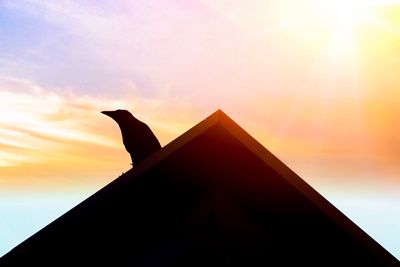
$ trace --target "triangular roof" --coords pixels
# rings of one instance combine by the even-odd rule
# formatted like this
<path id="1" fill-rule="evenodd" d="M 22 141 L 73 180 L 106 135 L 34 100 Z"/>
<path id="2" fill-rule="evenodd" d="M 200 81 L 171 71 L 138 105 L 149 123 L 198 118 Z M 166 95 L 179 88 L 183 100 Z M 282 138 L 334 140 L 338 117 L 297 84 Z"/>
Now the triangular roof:
<path id="1" fill-rule="evenodd" d="M 336 225 L 334 231 L 339 231 L 338 236 L 348 236 L 353 244 L 345 248 L 351 252 L 349 255 L 343 256 L 345 252 L 340 252 L 339 246 L 343 245 L 343 240 L 338 237 L 341 241 L 328 240 L 326 246 L 330 249 L 338 248 L 337 257 L 353 257 L 357 259 L 349 262 L 362 262 L 363 257 L 367 258 L 372 257 L 367 261 L 372 266 L 399 266 L 399 262 L 390 254 L 349 219 L 296 174 L 231 119 L 224 113 L 220 109 L 167 145 L 158 152 L 148 158 L 135 168 L 130 170 L 106 186 L 74 208 L 28 239 L 15 248 L 3 257 L 0 263 L 13 263 L 18 262 L 23 258 L 29 259 L 29 262 L 36 262 L 41 263 L 46 262 L 38 247 L 42 246 L 44 250 L 51 250 L 51 243 L 63 242 L 61 239 L 80 229 L 80 220 L 83 226 L 87 222 L 88 225 L 94 222 L 100 224 L 105 223 L 104 227 L 95 226 L 105 231 L 117 225 L 122 225 L 121 228 L 128 227 L 124 222 L 114 222 L 108 219 L 110 215 L 128 220 L 131 225 L 136 221 L 130 219 L 131 215 L 120 215 L 124 212 L 126 213 L 131 207 L 140 218 L 147 216 L 150 218 L 159 218 L 158 215 L 148 214 L 147 206 L 152 210 L 160 212 L 155 206 L 154 202 L 160 203 L 165 197 L 160 189 L 156 189 L 161 198 L 155 196 L 148 200 L 147 196 L 151 193 L 152 187 L 157 186 L 156 183 L 160 181 L 160 176 L 168 177 L 168 179 L 176 179 L 170 177 L 178 177 L 179 182 L 173 184 L 178 186 L 180 191 L 175 194 L 182 194 L 177 202 L 171 202 L 179 206 L 179 201 L 185 201 L 181 196 L 190 196 L 199 192 L 200 188 L 210 187 L 216 181 L 200 181 L 206 176 L 213 176 L 215 172 L 215 180 L 222 179 L 226 180 L 218 187 L 229 187 L 231 183 L 238 183 L 232 187 L 235 192 L 239 191 L 241 186 L 247 187 L 243 184 L 243 180 L 239 181 L 234 179 L 228 180 L 220 177 L 226 175 L 235 176 L 235 172 L 231 169 L 236 168 L 252 172 L 248 169 L 245 169 L 247 164 L 255 168 L 261 168 L 263 164 L 268 168 L 268 172 L 259 171 L 255 170 L 251 175 L 265 176 L 265 180 L 270 179 L 269 176 L 273 177 L 273 184 L 258 184 L 260 180 L 255 180 L 253 187 L 251 192 L 254 193 L 255 187 L 260 187 L 260 195 L 249 201 L 253 204 L 237 204 L 241 207 L 244 205 L 252 205 L 259 201 L 261 206 L 269 206 L 255 209 L 264 210 L 272 209 L 271 214 L 280 214 L 279 207 L 270 206 L 265 204 L 266 199 L 260 200 L 260 197 L 269 193 L 276 194 L 269 190 L 278 190 L 282 189 L 283 194 L 293 194 L 290 192 L 296 192 L 296 196 L 292 198 L 297 201 L 301 198 L 300 195 L 304 197 L 303 204 L 297 207 L 295 212 L 301 215 L 288 216 L 280 217 L 280 223 L 291 225 L 291 221 L 286 222 L 281 218 L 287 218 L 291 219 L 299 217 L 299 221 L 295 221 L 294 224 L 298 223 L 302 225 L 304 231 L 311 231 L 305 225 L 315 223 L 317 226 L 320 220 L 323 225 L 319 231 L 324 232 L 324 229 L 331 229 L 331 224 Z M 215 215 L 230 218 L 235 218 L 230 221 L 224 223 L 224 225 L 229 224 L 239 224 L 235 221 L 245 220 L 241 216 L 236 214 L 238 209 L 232 207 L 232 211 L 227 211 L 229 215 Z M 199 223 L 195 220 L 204 220 L 197 215 L 193 215 L 189 223 L 181 218 L 173 223 L 182 223 L 182 229 L 194 229 L 193 226 L 185 226 L 188 224 L 193 225 Z M 288 201 L 284 201 L 284 197 L 276 197 L 272 200 L 278 205 L 282 205 L 283 210 L 293 204 L 291 196 L 287 196 Z M 208 145 L 206 152 L 208 153 L 216 147 L 218 156 L 206 156 L 204 151 L 198 155 L 193 155 L 201 151 L 201 148 Z M 177 208 L 173 207 L 167 212 L 166 216 L 181 216 L 178 212 L 182 212 L 183 208 Z M 237 227 L 247 227 L 247 223 L 231 226 L 236 229 L 230 232 L 234 233 L 239 233 L 247 236 L 247 230 L 237 230 Z M 162 232 L 158 233 L 162 238 L 154 237 L 148 238 L 154 242 L 167 242 L 171 237 L 166 238 Z M 93 234 L 88 234 L 87 241 L 85 241 L 88 245 L 96 247 L 96 244 L 101 238 L 93 243 L 89 239 L 98 238 Z M 221 204 L 223 208 L 217 208 L 216 212 L 228 210 L 235 204 Z M 228 158 L 219 165 L 215 163 L 208 162 L 222 157 Z M 185 182 L 182 183 L 182 179 L 190 183 L 190 178 L 200 176 L 200 178 L 193 178 L 193 180 L 199 179 L 193 184 L 189 185 Z M 135 201 L 142 201 L 144 198 L 143 210 Z M 193 241 L 193 237 L 188 237 L 191 241 L 190 246 L 196 246 L 197 243 Z M 257 211 L 252 218 L 260 217 L 261 212 Z M 177 230 L 176 236 L 185 235 L 189 233 L 184 234 Z M 328 266 L 330 258 L 325 261 L 322 265 Z M 204 212 L 204 208 L 199 208 L 203 211 L 196 210 L 195 214 Z M 261 219 L 263 226 L 259 229 L 265 227 L 265 218 Z M 316 209 L 308 210 L 309 205 L 316 207 Z M 59 253 L 63 255 L 58 249 L 56 252 L 49 252 L 50 254 Z M 107 240 L 111 238 L 106 233 L 104 239 Z M 155 183 L 151 184 L 146 181 L 153 179 Z M 113 252 L 113 258 L 118 254 L 110 247 Z M 341 262 L 343 260 L 330 259 L 334 262 Z M 225 201 L 221 197 L 217 197 L 221 203 Z M 204 169 L 195 166 L 198 164 L 203 165 Z M 152 250 L 154 245 L 145 245 Z M 271 216 L 267 219 L 272 221 L 275 215 Z M 277 239 L 273 241 L 279 243 L 279 237 L 273 237 Z M 113 242 L 119 239 L 114 236 L 112 238 Z M 70 244 L 67 245 L 71 247 L 72 241 L 66 238 Z M 58 244 L 60 248 L 65 249 L 63 244 Z M 237 162 L 244 162 L 245 164 L 239 166 Z M 113 230 L 117 233 L 122 233 L 122 230 Z M 71 253 L 81 253 L 81 251 L 74 251 L 73 249 Z M 317 242 L 325 242 L 316 237 Z M 198 247 L 194 250 L 199 251 L 203 248 Z M 191 194 L 181 193 L 188 190 Z M 281 227 L 277 224 L 271 224 L 275 227 Z M 131 231 L 135 231 L 135 235 L 139 235 L 136 229 Z M 282 237 L 282 240 L 288 240 L 287 237 Z M 124 256 L 120 257 L 125 257 L 128 252 L 124 251 Z M 159 266 L 163 264 L 152 264 L 150 265 Z M 219 245 L 225 249 L 227 245 Z M 208 201 L 216 201 L 213 196 L 212 199 Z M 209 255 L 209 250 L 203 253 Z M 244 157 L 239 160 L 235 159 L 238 157 Z M 284 189 L 290 185 L 291 189 Z M 116 207 L 112 203 L 119 203 Z M 167 206 L 162 209 L 167 209 L 171 206 Z M 304 214 L 301 209 L 304 205 Z M 238 239 L 245 239 L 248 237 L 242 237 Z M 129 260 L 135 261 L 137 257 Z M 185 244 L 190 242 L 185 239 Z M 88 253 L 93 259 L 93 254 Z M 268 185 L 273 189 L 267 189 Z M 251 239 L 253 245 L 255 239 Z M 136 244 L 131 246 L 138 248 Z M 242 176 L 244 172 L 239 171 Z M 252 255 L 253 258 L 260 257 Z M 298 236 L 306 237 L 303 234 Z M 223 140 L 227 140 L 225 145 Z M 171 200 L 175 197 L 171 195 Z M 318 247 L 313 245 L 313 249 Z M 151 252 L 141 252 L 142 254 Z M 85 262 L 90 262 L 90 260 L 85 260 Z M 313 261 L 311 265 L 318 261 Z M 129 216 L 127 217 L 118 217 L 119 216 Z M 87 254 L 83 253 L 80 257 Z M 149 222 L 150 225 L 155 222 Z M 91 228 L 82 228 L 87 230 Z M 128 232 L 132 230 L 127 228 Z M 256 241 L 260 243 L 265 241 Z M 265 248 L 265 245 L 259 246 Z M 353 252 L 353 246 L 356 246 Z M 274 189 L 275 184 L 278 186 Z M 208 260 L 211 256 L 206 257 Z M 169 182 L 166 186 L 170 186 Z M 131 198 L 135 198 L 134 202 Z M 99 221 L 101 217 L 103 221 Z M 146 227 L 138 223 L 142 227 Z M 299 246 L 298 250 L 302 250 Z M 288 251 L 288 253 L 296 253 Z M 176 168 L 180 165 L 181 164 L 180 168 Z M 244 197 L 249 199 L 249 196 Z M 170 227 L 171 223 L 169 230 L 174 229 Z M 309 242 L 305 239 L 304 242 Z M 289 213 L 294 211 L 292 209 Z M 303 263 L 309 261 L 305 260 Z M 238 151 L 241 151 L 239 155 Z M 161 168 L 161 171 L 157 170 Z M 122 203 L 124 207 L 121 207 Z M 260 230 L 260 233 L 264 231 Z M 339 242 L 336 244 L 332 243 Z"/>

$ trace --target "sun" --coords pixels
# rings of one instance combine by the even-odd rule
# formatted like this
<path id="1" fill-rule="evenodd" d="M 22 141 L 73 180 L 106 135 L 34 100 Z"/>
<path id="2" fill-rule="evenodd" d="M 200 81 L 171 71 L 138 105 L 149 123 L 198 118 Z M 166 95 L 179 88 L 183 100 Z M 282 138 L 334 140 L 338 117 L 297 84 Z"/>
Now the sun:
<path id="1" fill-rule="evenodd" d="M 328 39 L 334 38 L 333 42 L 338 44 L 344 48 L 348 47 L 344 44 L 356 39 L 356 35 L 360 32 L 366 32 L 366 28 L 375 22 L 377 18 L 376 7 L 382 5 L 382 1 L 390 1 L 388 0 L 300 0 L 295 2 L 286 0 L 277 5 L 276 25 L 293 37 L 309 49 L 316 49 Z"/>
<path id="2" fill-rule="evenodd" d="M 372 16 L 370 9 L 371 3 L 367 1 L 353 0 L 331 0 L 321 4 L 322 13 L 325 19 L 334 24 L 339 25 L 345 27 L 351 27 L 357 26 L 357 24 L 368 22 Z"/>
<path id="3" fill-rule="evenodd" d="M 393 45 L 400 37 L 400 32 L 398 29 L 398 19 L 392 19 L 395 13 L 398 18 L 400 4 L 400 0 L 327 0 L 318 2 L 315 6 L 314 12 L 320 14 L 318 22 L 322 24 L 326 33 L 325 45 L 322 46 L 324 51 L 331 55 L 336 60 L 352 61 L 354 60 L 363 61 L 370 56 L 366 51 L 379 51 L 384 52 L 387 46 Z M 358 59 L 356 57 L 364 57 Z"/>
<path id="4" fill-rule="evenodd" d="M 322 13 L 332 31 L 331 38 L 329 42 L 331 53 L 335 56 L 340 54 L 346 56 L 349 60 L 355 52 L 354 50 L 356 43 L 356 28 L 367 24 L 367 23 L 371 18 L 371 13 L 369 9 L 369 5 L 365 1 L 355 0 L 332 0 L 324 2 L 326 3 L 322 7 Z"/>

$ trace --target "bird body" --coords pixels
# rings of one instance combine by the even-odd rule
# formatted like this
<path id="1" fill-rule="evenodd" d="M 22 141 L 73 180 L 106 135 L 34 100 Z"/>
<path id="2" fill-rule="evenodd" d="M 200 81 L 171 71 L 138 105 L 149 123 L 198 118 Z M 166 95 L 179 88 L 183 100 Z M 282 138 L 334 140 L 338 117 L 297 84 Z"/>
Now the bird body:
<path id="1" fill-rule="evenodd" d="M 161 148 L 159 141 L 151 130 L 149 126 L 136 118 L 127 110 L 116 110 L 114 111 L 103 111 L 102 113 L 110 117 L 115 120 L 118 124 L 120 128 L 122 136 L 123 143 L 127 151 L 130 153 L 133 165 L 136 165 Z"/>

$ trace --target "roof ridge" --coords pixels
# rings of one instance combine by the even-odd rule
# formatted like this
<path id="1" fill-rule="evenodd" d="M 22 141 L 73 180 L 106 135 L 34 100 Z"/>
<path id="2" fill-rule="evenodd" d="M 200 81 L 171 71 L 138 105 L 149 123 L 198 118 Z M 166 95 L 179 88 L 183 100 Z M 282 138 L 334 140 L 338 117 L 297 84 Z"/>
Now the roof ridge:
<path id="1" fill-rule="evenodd" d="M 219 125 L 246 148 L 292 186 L 301 194 L 345 231 L 350 235 L 359 240 L 360 245 L 366 246 L 373 250 L 384 259 L 386 260 L 389 266 L 393 263 L 393 256 L 385 249 L 360 228 L 311 186 L 274 155 L 238 124 L 220 109 L 219 109 L 182 134 L 139 164 L 133 169 L 129 170 L 80 203 L 13 249 L 9 253 L 20 246 L 28 240 L 37 236 L 48 228 L 57 227 L 58 223 L 69 216 L 81 212 L 83 212 L 95 202 L 99 203 L 107 199 L 109 195 L 133 181 L 162 160 L 170 155 L 215 125 Z"/>

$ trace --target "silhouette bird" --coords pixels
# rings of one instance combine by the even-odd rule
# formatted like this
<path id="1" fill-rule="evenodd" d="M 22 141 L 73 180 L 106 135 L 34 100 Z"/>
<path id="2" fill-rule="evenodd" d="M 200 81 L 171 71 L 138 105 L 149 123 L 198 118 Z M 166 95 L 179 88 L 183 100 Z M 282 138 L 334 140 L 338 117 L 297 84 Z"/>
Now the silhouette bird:
<path id="1" fill-rule="evenodd" d="M 102 111 L 101 113 L 106 115 L 110 117 L 117 122 L 120 128 L 122 135 L 123 143 L 126 149 L 130 154 L 132 161 L 132 165 L 136 165 L 161 148 L 160 144 L 156 137 L 149 127 L 149 126 L 139 120 L 133 116 L 130 112 L 126 110 L 121 110 L 120 109 L 113 111 Z"/>

